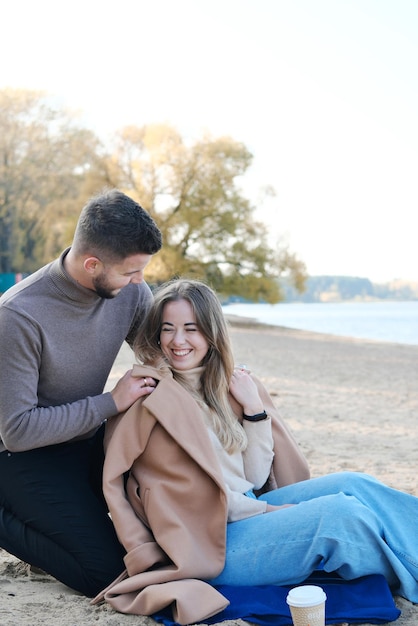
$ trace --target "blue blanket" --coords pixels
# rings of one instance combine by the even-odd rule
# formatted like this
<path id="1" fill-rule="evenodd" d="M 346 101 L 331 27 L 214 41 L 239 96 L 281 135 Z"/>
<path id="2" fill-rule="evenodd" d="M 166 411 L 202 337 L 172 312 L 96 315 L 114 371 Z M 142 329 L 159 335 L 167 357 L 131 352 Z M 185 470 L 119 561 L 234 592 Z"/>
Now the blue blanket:
<path id="1" fill-rule="evenodd" d="M 322 571 L 313 575 L 302 584 L 313 584 L 321 586 L 327 595 L 326 608 L 326 624 L 337 624 L 343 622 L 380 624 L 396 620 L 402 612 L 395 605 L 390 589 L 384 577 L 380 575 L 372 575 L 349 581 L 345 581 L 335 575 L 328 575 Z M 212 617 L 205 620 L 205 624 L 213 624 L 226 620 L 242 619 L 263 626 L 291 626 L 292 622 L 286 599 L 287 593 L 292 586 L 271 586 L 243 587 L 221 585 L 216 587 L 231 603 L 226 609 Z M 155 620 L 167 626 L 178 626 L 172 620 L 171 609 L 167 609 L 152 616 Z"/>

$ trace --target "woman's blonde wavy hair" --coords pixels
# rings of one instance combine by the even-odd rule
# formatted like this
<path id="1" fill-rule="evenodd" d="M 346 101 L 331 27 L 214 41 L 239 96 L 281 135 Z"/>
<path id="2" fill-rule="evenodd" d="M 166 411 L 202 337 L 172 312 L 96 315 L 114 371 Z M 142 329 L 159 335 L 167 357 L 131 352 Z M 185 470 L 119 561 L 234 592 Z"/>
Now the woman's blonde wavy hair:
<path id="1" fill-rule="evenodd" d="M 134 345 L 135 355 L 140 362 L 157 367 L 164 357 L 159 344 L 164 306 L 169 302 L 184 300 L 189 302 L 195 315 L 197 325 L 209 344 L 209 349 L 202 363 L 205 367 L 200 380 L 203 400 L 210 409 L 213 428 L 224 448 L 230 452 L 245 449 L 247 442 L 246 434 L 230 405 L 228 398 L 229 386 L 234 367 L 233 352 L 226 322 L 219 299 L 209 286 L 200 281 L 182 278 L 165 283 L 154 291 L 154 302 L 139 330 Z M 187 388 L 187 383 L 178 372 L 173 372 L 174 379 Z"/>

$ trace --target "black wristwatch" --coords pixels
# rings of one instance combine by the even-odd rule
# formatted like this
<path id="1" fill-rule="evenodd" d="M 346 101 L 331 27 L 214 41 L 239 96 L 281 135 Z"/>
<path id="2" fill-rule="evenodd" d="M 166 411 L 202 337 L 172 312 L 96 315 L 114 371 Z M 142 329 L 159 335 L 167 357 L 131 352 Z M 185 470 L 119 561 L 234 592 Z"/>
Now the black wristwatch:
<path id="1" fill-rule="evenodd" d="M 252 422 L 256 422 L 261 421 L 267 419 L 268 416 L 265 410 L 262 411 L 264 412 L 253 415 L 247 415 L 243 413 L 243 419 Z"/>

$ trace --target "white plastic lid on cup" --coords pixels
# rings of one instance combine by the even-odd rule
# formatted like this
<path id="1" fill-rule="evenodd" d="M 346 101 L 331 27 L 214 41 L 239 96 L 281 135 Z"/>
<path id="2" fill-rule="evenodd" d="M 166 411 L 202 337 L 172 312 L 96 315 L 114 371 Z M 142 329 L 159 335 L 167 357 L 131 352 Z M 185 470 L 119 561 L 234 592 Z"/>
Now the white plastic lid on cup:
<path id="1" fill-rule="evenodd" d="M 319 605 L 326 600 L 326 595 L 322 588 L 318 586 L 308 585 L 304 585 L 291 589 L 289 592 L 286 599 L 287 604 L 294 607 L 306 607 Z"/>

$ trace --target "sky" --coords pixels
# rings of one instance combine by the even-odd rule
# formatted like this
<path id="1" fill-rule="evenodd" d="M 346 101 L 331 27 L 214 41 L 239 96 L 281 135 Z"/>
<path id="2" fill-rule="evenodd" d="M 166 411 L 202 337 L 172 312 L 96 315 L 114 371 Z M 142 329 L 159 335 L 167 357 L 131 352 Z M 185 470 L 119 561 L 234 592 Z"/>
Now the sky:
<path id="1" fill-rule="evenodd" d="M 227 136 L 244 143 L 253 155 L 253 165 L 243 180 L 244 192 L 256 206 L 255 217 L 268 225 L 271 243 L 287 244 L 306 264 L 308 273 L 366 277 L 378 283 L 401 279 L 418 282 L 417 210 L 418 204 L 418 0 L 71 0 L 3 0 L 0 46 L 0 86 L 45 90 L 64 107 L 79 111 L 81 121 L 105 138 L 124 126 L 168 122 L 191 140 L 208 132 L 214 137 Z M 274 188 L 275 196 L 266 196 L 265 188 Z"/>

